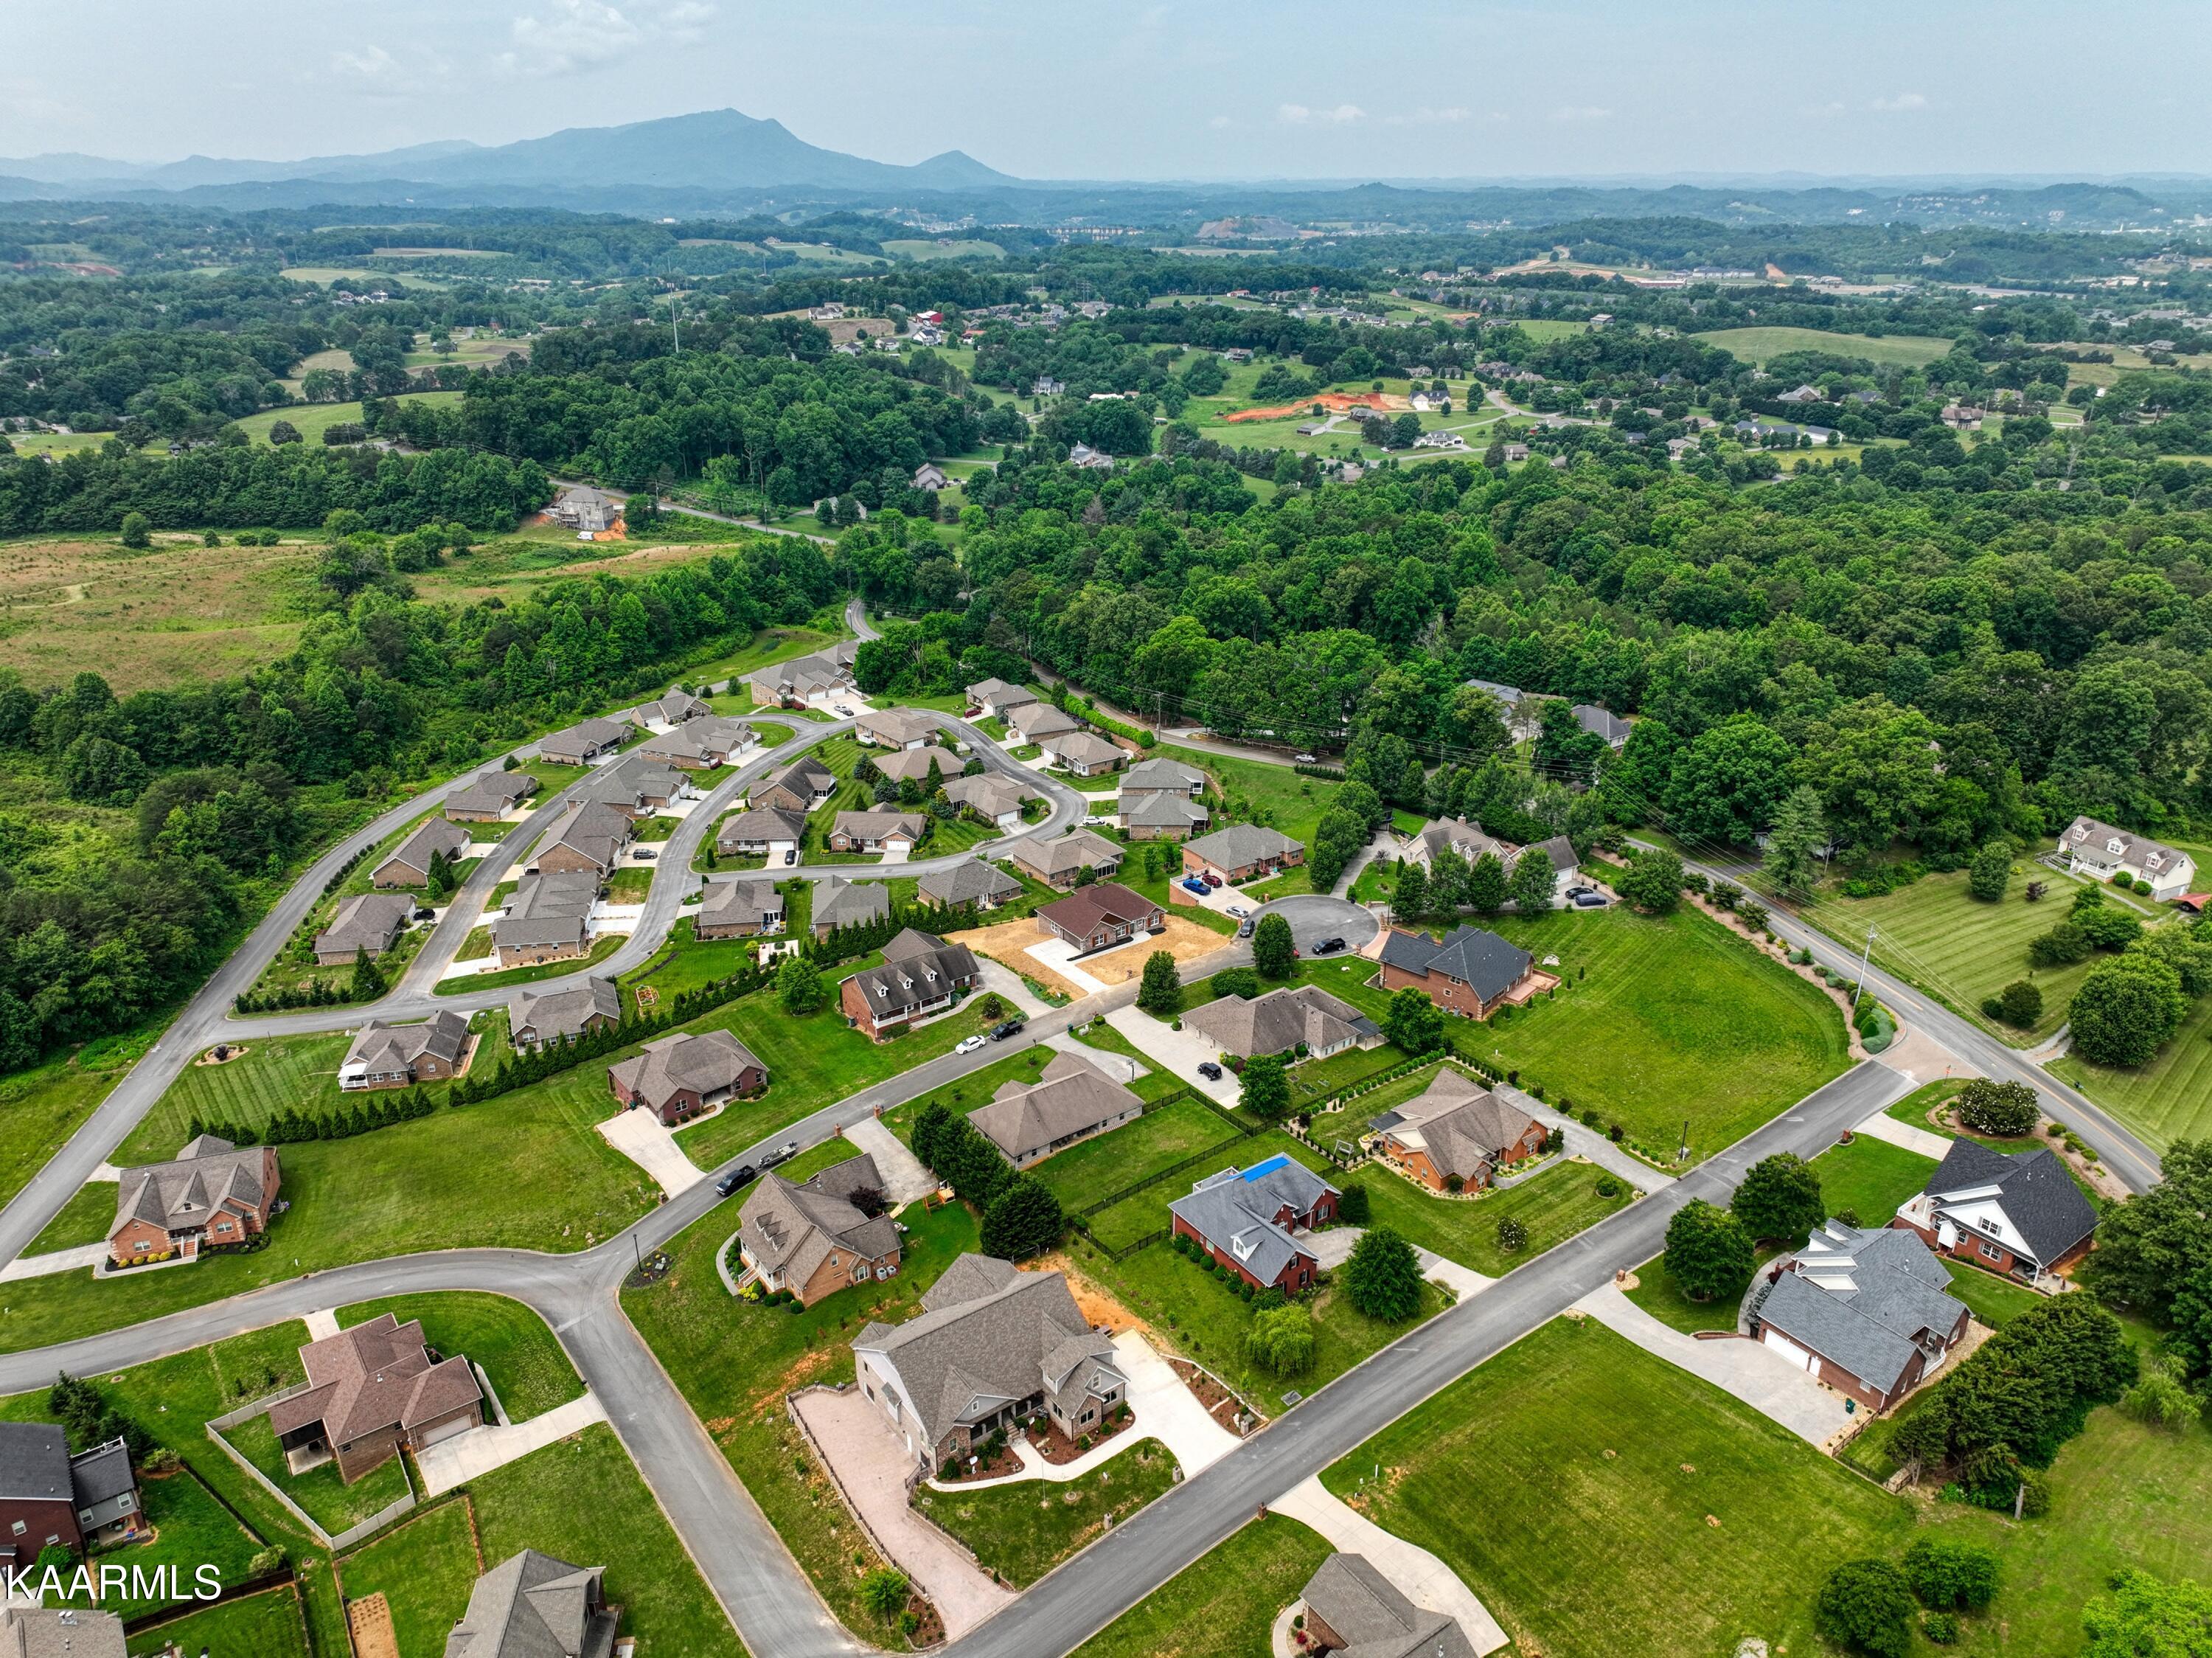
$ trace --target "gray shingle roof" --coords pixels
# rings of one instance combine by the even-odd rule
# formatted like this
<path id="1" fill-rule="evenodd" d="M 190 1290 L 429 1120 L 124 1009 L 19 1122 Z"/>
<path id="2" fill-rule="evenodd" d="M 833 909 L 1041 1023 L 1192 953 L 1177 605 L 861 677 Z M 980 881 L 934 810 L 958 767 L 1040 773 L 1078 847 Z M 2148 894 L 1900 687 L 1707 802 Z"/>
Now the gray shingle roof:
<path id="1" fill-rule="evenodd" d="M 587 917 L 599 895 L 599 876 L 588 871 L 554 871 L 523 880 L 508 902 L 505 913 L 492 923 L 493 942 L 499 948 L 546 948 L 581 941 L 588 930 Z"/>
<path id="2" fill-rule="evenodd" d="M 764 1273 L 784 1274 L 792 1287 L 805 1283 L 833 1249 L 866 1260 L 878 1259 L 899 1248 L 897 1225 L 888 1215 L 866 1216 L 848 1199 L 863 1188 L 883 1193 L 884 1183 L 872 1155 L 864 1153 L 827 1167 L 801 1185 L 768 1172 L 741 1208 L 739 1235 L 744 1252 Z"/>
<path id="3" fill-rule="evenodd" d="M 1571 710 L 1581 729 L 1587 734 L 1600 737 L 1610 744 L 1624 743 L 1631 730 L 1631 723 L 1595 704 L 1573 704 Z"/>
<path id="4" fill-rule="evenodd" d="M 957 806 L 966 807 L 991 820 L 1018 809 L 1025 801 L 1042 797 L 1040 791 L 1030 784 L 1003 774 L 986 772 L 975 776 L 948 778 L 943 785 L 948 799 Z"/>
<path id="5" fill-rule="evenodd" d="M 611 869 L 635 832 L 635 820 L 610 804 L 591 801 L 569 808 L 551 826 L 535 856 L 540 857 L 556 848 L 565 849 L 595 863 L 601 870 Z"/>
<path id="6" fill-rule="evenodd" d="M 1173 790 L 1188 794 L 1204 788 L 1206 775 L 1196 768 L 1162 757 L 1147 758 L 1131 766 L 1121 782 L 1121 792 L 1123 796 L 1150 791 Z"/>
<path id="7" fill-rule="evenodd" d="M 908 743 L 933 736 L 939 728 L 936 717 L 916 710 L 902 708 L 890 708 L 860 716 L 855 723 L 855 729 L 881 741 L 903 747 Z"/>
<path id="8" fill-rule="evenodd" d="M 70 1501 L 72 1487 L 66 1438 L 63 1428 L 50 1423 L 0 1423 L 0 1501 Z"/>
<path id="9" fill-rule="evenodd" d="M 2000 1153 L 1972 1140 L 1958 1138 L 1923 1190 L 1943 1206 L 1947 1195 L 1996 1188 L 1997 1204 L 2037 1260 L 2047 1267 L 2088 1237 L 2098 1223 L 2098 1213 L 2075 1183 L 2061 1159 L 2049 1147 L 2014 1154 Z"/>
<path id="10" fill-rule="evenodd" d="M 547 991 L 520 991 L 508 1001 L 509 1032 L 516 1036 L 526 1031 L 538 1041 L 562 1039 L 581 1033 L 587 1021 L 596 1016 L 619 1022 L 622 1015 L 619 988 L 612 979 L 593 978 L 580 987 Z"/>
<path id="11" fill-rule="evenodd" d="M 1048 878 L 1088 867 L 1117 867 L 1123 855 L 1123 848 L 1092 832 L 1077 827 L 1048 841 L 1021 843 L 1014 853 L 1019 863 Z"/>
<path id="12" fill-rule="evenodd" d="M 679 1033 L 647 1043 L 639 1054 L 609 1067 L 609 1075 L 616 1089 L 626 1099 L 642 1099 L 647 1106 L 659 1110 L 680 1092 L 689 1091 L 704 1097 L 734 1087 L 748 1068 L 767 1072 L 764 1065 L 752 1051 L 726 1030 L 695 1033 Z"/>
<path id="13" fill-rule="evenodd" d="M 769 879 L 717 878 L 709 876 L 695 924 L 725 925 L 746 923 L 771 927 L 781 923 L 787 905 L 781 893 Z"/>
<path id="14" fill-rule="evenodd" d="M 952 944 L 914 929 L 906 929 L 884 947 L 882 964 L 854 972 L 850 978 L 877 1022 L 896 1020 L 927 1003 L 951 994 L 957 982 L 972 982 L 979 972 L 975 957 L 966 947 Z"/>
<path id="15" fill-rule="evenodd" d="M 1426 935 L 1392 931 L 1387 936 L 1381 959 L 1383 964 L 1417 974 L 1438 973 L 1466 984 L 1486 1003 L 1507 991 L 1528 972 L 1533 959 L 1529 953 L 1486 930 L 1462 925 L 1438 941 Z"/>
<path id="16" fill-rule="evenodd" d="M 849 840 L 863 842 L 881 841 L 902 836 L 909 840 L 918 840 L 927 820 L 921 813 L 884 809 L 841 811 L 833 817 L 831 836 L 842 836 Z"/>
<path id="17" fill-rule="evenodd" d="M 1447 1064 L 1440 1070 L 1431 1087 L 1417 1098 L 1399 1107 L 1389 1122 L 1377 1121 L 1374 1126 L 1405 1145 L 1421 1147 L 1441 1174 L 1472 1179 L 1494 1167 L 1499 1152 L 1524 1137 L 1535 1120 Z"/>
<path id="18" fill-rule="evenodd" d="M 929 872 L 919 878 L 919 893 L 942 904 L 962 905 L 975 902 L 1001 902 L 1018 895 L 1023 889 L 1020 882 L 1003 870 L 978 858 L 970 858 L 948 867 Z"/>
<path id="19" fill-rule="evenodd" d="M 386 1075 L 410 1070 L 415 1062 L 426 1054 L 451 1064 L 458 1062 L 468 1042 L 468 1021 L 462 1014 L 443 1009 L 424 1022 L 396 1026 L 372 1019 L 352 1041 L 342 1064 L 341 1070 L 360 1063 L 371 1075 Z"/>
<path id="20" fill-rule="evenodd" d="M 1812 1234 L 1795 1271 L 1784 1271 L 1759 1299 L 1755 1314 L 1762 1323 L 1827 1358 L 1886 1394 L 1899 1387 L 1924 1335 L 1948 1342 L 1966 1308 L 1945 1292 L 1950 1277 L 1917 1234 L 1905 1228 L 1856 1228 L 1832 1219 Z"/>
<path id="21" fill-rule="evenodd" d="M 447 809 L 484 811 L 504 811 L 537 789 L 537 779 L 526 771 L 486 773 L 445 797 Z"/>
<path id="22" fill-rule="evenodd" d="M 1249 824 L 1235 824 L 1187 843 L 1185 850 L 1221 869 L 1232 870 L 1300 850 L 1300 844 L 1273 829 Z"/>
<path id="23" fill-rule="evenodd" d="M 469 832 L 442 818 L 435 816 L 419 826 L 384 863 L 397 863 L 417 872 L 427 873 L 432 857 L 441 855 L 450 858 L 459 851 L 473 844 Z"/>
<path id="24" fill-rule="evenodd" d="M 717 832 L 717 846 L 725 850 L 742 844 L 800 840 L 805 830 L 805 820 L 800 814 L 779 808 L 762 808 L 738 814 L 726 820 Z"/>
<path id="25" fill-rule="evenodd" d="M 1549 861 L 1556 873 L 1579 869 L 1579 859 L 1569 838 L 1559 834 L 1524 849 L 1523 856 L 1532 853 L 1540 853 Z"/>
<path id="26" fill-rule="evenodd" d="M 185 1147 L 176 1161 L 124 1169 L 118 1188 L 117 1211 L 108 1236 L 135 1218 L 167 1230 L 204 1229 L 216 1212 L 239 1216 L 258 1211 L 265 1196 L 261 1175 L 267 1153 L 263 1148 L 237 1149 L 221 1137 L 203 1134 Z"/>
<path id="27" fill-rule="evenodd" d="M 1314 985 L 1279 987 L 1252 1000 L 1230 994 L 1186 1014 L 1184 1021 L 1219 1043 L 1224 1051 L 1243 1058 L 1288 1052 L 1303 1043 L 1311 1049 L 1330 1048 L 1377 1031 L 1354 1007 Z"/>
<path id="28" fill-rule="evenodd" d="M 1025 742 L 1039 742 L 1044 738 L 1079 729 L 1081 722 L 1054 705 L 1048 703 L 1036 702 L 1014 709 L 1006 716 L 1007 723 Z"/>
<path id="29" fill-rule="evenodd" d="M 443 1658 L 607 1658 L 612 1649 L 618 1618 L 603 1602 L 602 1567 L 579 1568 L 529 1548 L 500 1564 L 476 1582 L 465 1614 L 447 1637 Z"/>
<path id="30" fill-rule="evenodd" d="M 1158 791 L 1132 795 L 1124 789 L 1118 803 L 1118 816 L 1121 827 L 1166 829 L 1200 827 L 1211 820 L 1206 808 L 1177 792 Z"/>
<path id="31" fill-rule="evenodd" d="M 887 918 L 890 912 L 888 887 L 880 882 L 853 882 L 833 879 L 822 881 L 816 888 L 811 924 L 816 927 L 854 926 Z"/>
<path id="32" fill-rule="evenodd" d="M 1170 1212 L 1189 1224 L 1207 1243 L 1234 1259 L 1261 1283 L 1273 1283 L 1299 1253 L 1310 1255 L 1273 1217 L 1285 1206 L 1301 1216 L 1310 1213 L 1314 1203 L 1334 1187 L 1286 1155 L 1273 1158 L 1249 1171 L 1231 1167 L 1198 1182 L 1188 1195 L 1170 1204 Z"/>
<path id="33" fill-rule="evenodd" d="M 1340 1658 L 1474 1658 L 1474 1649 L 1455 1618 L 1416 1606 L 1362 1555 L 1339 1552 L 1326 1557 L 1301 1593 L 1307 1610 L 1346 1643 Z"/>
<path id="34" fill-rule="evenodd" d="M 1118 746 L 1087 730 L 1054 735 L 1044 740 L 1042 746 L 1061 763 L 1070 765 L 1094 766 L 1115 763 L 1126 758 L 1126 754 Z"/>
<path id="35" fill-rule="evenodd" d="M 1091 1131 L 1101 1125 L 1139 1109 L 1142 1102 L 1133 1092 L 1108 1079 L 1087 1058 L 1062 1051 L 1054 1055 L 1034 1086 L 1011 1080 L 999 1088 L 990 1103 L 969 1113 L 969 1122 L 1017 1163 L 1060 1140 Z"/>
<path id="36" fill-rule="evenodd" d="M 338 904 L 331 925 L 317 935 L 313 947 L 318 954 L 366 948 L 372 956 L 388 949 L 413 913 L 415 899 L 404 893 L 374 893 L 347 898 Z"/>
<path id="37" fill-rule="evenodd" d="M 627 740 L 633 728 L 624 720 L 608 718 L 591 718 L 540 739 L 539 752 L 546 756 L 557 758 L 599 752 Z"/>

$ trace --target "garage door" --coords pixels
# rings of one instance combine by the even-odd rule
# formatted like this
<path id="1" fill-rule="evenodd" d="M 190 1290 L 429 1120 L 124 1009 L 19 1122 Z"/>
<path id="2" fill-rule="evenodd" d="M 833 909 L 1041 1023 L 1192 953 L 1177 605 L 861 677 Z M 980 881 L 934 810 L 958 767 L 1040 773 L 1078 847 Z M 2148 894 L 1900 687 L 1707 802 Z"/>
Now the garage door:
<path id="1" fill-rule="evenodd" d="M 1769 1326 L 1762 1332 L 1762 1342 L 1765 1346 L 1780 1355 L 1798 1369 L 1811 1370 L 1814 1356 Z"/>
<path id="2" fill-rule="evenodd" d="M 455 1436 L 478 1424 L 472 1417 L 463 1416 L 426 1430 L 420 1437 L 422 1446 L 432 1445 Z"/>

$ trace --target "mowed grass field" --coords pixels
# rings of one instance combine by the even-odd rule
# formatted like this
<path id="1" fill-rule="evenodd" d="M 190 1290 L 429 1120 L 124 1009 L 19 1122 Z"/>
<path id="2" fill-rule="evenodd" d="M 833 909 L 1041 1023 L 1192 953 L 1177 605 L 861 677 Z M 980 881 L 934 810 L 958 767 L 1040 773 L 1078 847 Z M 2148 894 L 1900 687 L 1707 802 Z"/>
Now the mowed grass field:
<path id="1" fill-rule="evenodd" d="M 254 444 L 268 444 L 270 430 L 277 420 L 287 420 L 300 432 L 302 443 L 320 444 L 323 432 L 335 424 L 360 422 L 362 406 L 357 402 L 297 405 L 261 411 L 235 422 Z M 402 393 L 398 401 L 456 405 L 464 394 L 458 390 Z"/>
<path id="2" fill-rule="evenodd" d="M 1874 960 L 1877 964 L 1941 997 L 1958 1012 L 2014 1045 L 2031 1045 L 2050 1036 L 2063 1021 L 2074 992 L 2096 959 L 2055 969 L 2032 967 L 2027 953 L 2030 941 L 2067 919 L 2075 893 L 2091 883 L 2021 858 L 2015 862 L 2005 896 L 1996 903 L 1983 903 L 1969 895 L 1966 870 L 1929 875 L 1882 897 L 1863 899 L 1823 897 L 1804 917 L 1840 942 L 1861 948 L 1869 928 L 1875 929 Z M 2018 978 L 2034 984 L 2044 994 L 2044 1015 L 2031 1033 L 1989 1020 L 1979 1012 L 1979 1003 Z M 2042 899 L 2030 904 L 2023 896 L 2031 879 L 2044 881 L 2049 889 Z"/>
<path id="3" fill-rule="evenodd" d="M 1899 335 L 1881 338 L 1787 326 L 1747 326 L 1698 334 L 1692 338 L 1748 362 L 1762 364 L 1776 356 L 1804 350 L 1866 358 L 1876 363 L 1919 367 L 1948 355 L 1953 342 L 1935 337 Z"/>
<path id="4" fill-rule="evenodd" d="M 2197 998 L 2179 1028 L 2148 1064 L 2134 1070 L 2095 1066 L 2070 1052 L 2050 1062 L 2049 1069 L 2117 1115 L 2159 1150 L 2180 1139 L 2202 1139 L 2212 1135 L 2212 998 Z"/>
<path id="5" fill-rule="evenodd" d="M 1312 1574 L 1334 1550 L 1329 1543 L 1303 1524 L 1279 1514 L 1252 1521 L 1076 1649 L 1072 1658 L 1269 1658 L 1271 1626 L 1277 1613 L 1298 1596 Z"/>
<path id="6" fill-rule="evenodd" d="M 1477 1031 L 1453 1027 L 1455 1039 L 1479 1057 L 1519 1071 L 1521 1087 L 1540 1086 L 1554 1106 L 1595 1109 L 1649 1148 L 1672 1150 L 1687 1118 L 1692 1160 L 1710 1156 L 1848 1068 L 1844 1027 L 1833 1000 L 1704 916 L 1686 911 L 1655 919 L 1615 907 L 1599 911 L 1555 911 L 1534 917 L 1498 917 L 1486 923 L 1541 960 L 1556 954 L 1565 982 L 1557 996 Z"/>
<path id="7" fill-rule="evenodd" d="M 1753 1636 L 1807 1655 L 1822 1650 L 1811 1626 L 1812 1599 L 1834 1561 L 1893 1551 L 1910 1523 L 1908 1505 L 1848 1472 L 1767 1418 L 1591 1321 L 1553 1320 L 1412 1411 L 1323 1473 L 1326 1486 L 1393 1533 L 1431 1550 L 1455 1570 L 1524 1649 L 1564 1658 L 1633 1653 L 1653 1658 L 1709 1658 Z"/>

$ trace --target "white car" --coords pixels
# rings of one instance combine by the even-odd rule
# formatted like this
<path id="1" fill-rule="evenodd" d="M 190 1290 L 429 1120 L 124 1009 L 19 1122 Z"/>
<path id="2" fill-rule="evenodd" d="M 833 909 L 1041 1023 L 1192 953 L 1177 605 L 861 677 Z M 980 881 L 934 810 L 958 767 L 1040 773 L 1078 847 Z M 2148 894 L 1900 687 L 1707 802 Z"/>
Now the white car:
<path id="1" fill-rule="evenodd" d="M 954 1051 L 956 1054 L 963 1055 L 981 1050 L 986 1045 L 986 1038 L 979 1034 L 964 1039 L 958 1044 Z"/>
<path id="2" fill-rule="evenodd" d="M 1248 906 L 1238 905 L 1228 906 L 1225 912 L 1231 917 L 1241 920 L 1249 916 L 1251 912 Z"/>
<path id="3" fill-rule="evenodd" d="M 1318 763 L 1316 755 L 1310 753 L 1301 753 L 1294 756 L 1294 763 L 1301 765 L 1311 765 Z"/>

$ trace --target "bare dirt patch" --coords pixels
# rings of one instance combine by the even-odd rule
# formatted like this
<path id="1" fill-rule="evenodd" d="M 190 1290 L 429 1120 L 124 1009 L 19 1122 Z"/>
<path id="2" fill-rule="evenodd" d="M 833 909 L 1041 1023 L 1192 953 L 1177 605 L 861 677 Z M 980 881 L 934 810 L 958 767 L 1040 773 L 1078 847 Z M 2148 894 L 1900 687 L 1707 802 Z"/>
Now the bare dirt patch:
<path id="1" fill-rule="evenodd" d="M 391 1612 L 384 1592 L 379 1591 L 347 1603 L 346 1611 L 356 1658 L 399 1658 L 399 1650 Z"/>
<path id="2" fill-rule="evenodd" d="M 1076 960 L 1070 965 L 1103 984 L 1114 985 L 1134 980 L 1141 977 L 1145 960 L 1154 951 L 1166 950 L 1180 966 L 1224 948 L 1227 942 L 1220 935 L 1177 917 L 1169 916 L 1164 930 L 1147 940 Z M 1056 942 L 1058 937 L 1033 919 L 1024 919 L 950 936 L 950 939 L 1075 999 L 1091 993 L 1089 986 L 1073 982 L 1029 953 L 1030 947 Z"/>

